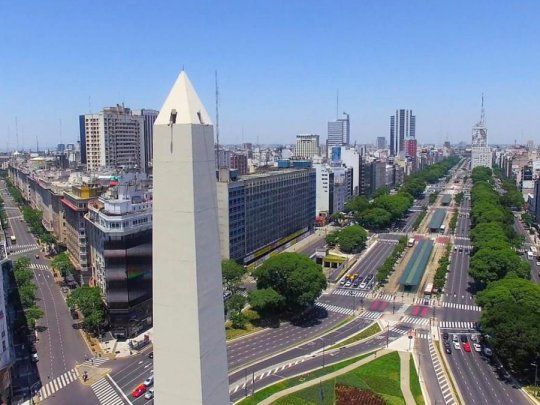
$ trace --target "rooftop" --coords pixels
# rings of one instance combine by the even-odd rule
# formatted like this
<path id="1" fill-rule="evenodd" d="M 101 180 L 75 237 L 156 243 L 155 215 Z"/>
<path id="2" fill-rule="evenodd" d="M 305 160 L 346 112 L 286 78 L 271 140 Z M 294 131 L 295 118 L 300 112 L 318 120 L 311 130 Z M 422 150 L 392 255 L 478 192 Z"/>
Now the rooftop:
<path id="1" fill-rule="evenodd" d="M 443 223 L 446 215 L 446 210 L 442 208 L 437 208 L 439 209 L 436 209 L 431 218 L 428 227 L 431 229 L 439 229 Z"/>

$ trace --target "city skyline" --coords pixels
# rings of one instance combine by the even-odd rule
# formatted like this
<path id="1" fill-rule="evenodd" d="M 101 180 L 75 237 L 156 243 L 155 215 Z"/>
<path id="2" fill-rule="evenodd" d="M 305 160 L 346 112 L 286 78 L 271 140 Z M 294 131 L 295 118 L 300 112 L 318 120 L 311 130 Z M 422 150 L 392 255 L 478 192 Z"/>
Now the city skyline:
<path id="1" fill-rule="evenodd" d="M 0 54 L 11 63 L 1 67 L 5 82 L 0 109 L 0 150 L 16 147 L 15 116 L 18 120 L 19 143 L 26 148 L 35 146 L 37 137 L 41 146 L 75 142 L 78 137 L 78 116 L 123 102 L 131 109 L 159 108 L 159 97 L 167 88 L 167 78 L 184 66 L 201 86 L 201 98 L 206 105 L 214 105 L 213 73 L 218 69 L 221 95 L 220 120 L 222 144 L 243 142 L 292 143 L 298 133 L 326 134 L 326 122 L 335 119 L 335 95 L 339 88 L 339 112 L 346 111 L 351 115 L 351 143 L 373 143 L 377 136 L 387 136 L 387 117 L 397 108 L 410 108 L 420 117 L 416 134 L 420 142 L 433 143 L 469 141 L 471 126 L 478 120 L 479 96 L 484 91 L 491 144 L 537 139 L 540 123 L 533 111 L 540 84 L 530 79 L 538 62 L 538 44 L 533 41 L 539 32 L 532 17 L 538 5 L 531 3 L 510 9 L 503 5 L 468 5 L 468 15 L 476 15 L 474 26 L 459 14 L 459 5 L 422 8 L 414 4 L 400 8 L 400 13 L 391 13 L 392 4 L 365 3 L 335 10 L 329 3 L 308 8 L 306 4 L 246 7 L 238 3 L 228 7 L 203 5 L 201 9 L 185 9 L 186 29 L 180 32 L 172 26 L 160 25 L 158 30 L 152 29 L 165 15 L 178 13 L 176 5 L 147 10 L 130 9 L 129 23 L 112 17 L 124 10 L 122 4 L 108 5 L 106 14 L 103 3 L 90 10 L 83 10 L 60 0 L 46 9 L 34 8 L 29 15 L 25 5 L 12 5 L 5 13 L 5 30 L 10 33 Z M 132 39 L 112 54 L 105 53 L 101 44 L 119 32 Z M 155 66 L 144 53 L 155 45 L 158 56 Z M 324 29 L 314 27 L 323 15 L 327 21 L 340 21 Z M 498 33 L 501 23 L 507 27 L 508 36 Z M 323 58 L 336 53 L 343 53 L 347 58 Z M 87 56 L 95 52 L 101 56 L 92 60 Z M 46 39 L 38 34 L 44 30 L 48 32 Z M 280 35 L 272 35 L 278 27 Z M 106 57 L 106 68 L 101 62 Z"/>

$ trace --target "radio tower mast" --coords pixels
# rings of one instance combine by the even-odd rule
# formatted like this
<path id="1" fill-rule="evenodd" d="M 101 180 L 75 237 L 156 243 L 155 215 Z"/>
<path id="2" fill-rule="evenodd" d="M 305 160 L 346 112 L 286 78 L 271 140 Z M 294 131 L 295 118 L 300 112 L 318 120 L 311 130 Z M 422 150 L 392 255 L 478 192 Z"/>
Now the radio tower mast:
<path id="1" fill-rule="evenodd" d="M 218 169 L 220 169 L 221 168 L 219 156 L 219 93 L 218 80 L 217 69 L 215 72 L 215 98 L 216 120 L 215 126 L 216 140 L 216 164 Z"/>

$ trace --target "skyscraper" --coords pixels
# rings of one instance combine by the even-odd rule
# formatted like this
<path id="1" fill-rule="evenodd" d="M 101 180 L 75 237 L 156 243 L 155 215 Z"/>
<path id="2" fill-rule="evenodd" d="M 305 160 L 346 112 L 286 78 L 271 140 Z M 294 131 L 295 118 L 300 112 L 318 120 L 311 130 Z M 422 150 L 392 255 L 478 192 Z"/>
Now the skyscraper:
<path id="1" fill-rule="evenodd" d="M 120 104 L 115 107 L 104 108 L 99 114 L 80 115 L 81 161 L 86 164 L 89 171 L 95 171 L 105 168 L 130 167 L 145 171 L 144 119 L 142 116 L 134 115 L 130 109 Z"/>
<path id="2" fill-rule="evenodd" d="M 487 128 L 485 124 L 484 98 L 482 94 L 481 113 L 480 121 L 475 124 L 472 129 L 471 156 L 471 169 L 478 166 L 492 167 L 492 155 L 491 150 L 488 145 L 487 134 Z"/>
<path id="3" fill-rule="evenodd" d="M 404 151 L 405 143 L 405 139 L 415 138 L 416 117 L 412 114 L 412 110 L 401 109 L 396 111 L 395 115 L 390 117 L 390 153 L 392 157 L 400 153 L 398 152 Z"/>
<path id="4" fill-rule="evenodd" d="M 349 114 L 343 113 L 344 118 L 340 118 L 335 121 L 328 121 L 327 147 L 328 152 L 331 152 L 333 146 L 338 146 L 349 145 L 350 141 L 350 123 Z"/>
<path id="5" fill-rule="evenodd" d="M 153 125 L 157 117 L 159 112 L 155 110 L 149 109 L 140 109 L 138 110 L 134 110 L 133 114 L 143 117 L 143 132 L 144 154 L 144 166 L 147 171 L 152 166 L 153 146 Z"/>
<path id="6" fill-rule="evenodd" d="M 155 394 L 161 404 L 175 404 L 179 402 L 187 404 L 228 404 L 228 375 L 223 313 L 224 313 L 221 277 L 216 188 L 216 170 L 213 127 L 209 115 L 183 70 L 172 88 L 154 124 L 153 205 L 153 270 L 154 356 Z"/>
<path id="7" fill-rule="evenodd" d="M 377 137 L 377 149 L 386 149 L 386 138 L 384 137 Z"/>
<path id="8" fill-rule="evenodd" d="M 311 134 L 299 134 L 296 138 L 296 143 L 295 156 L 304 158 L 309 159 L 316 155 L 320 154 L 319 147 L 319 135 Z"/>

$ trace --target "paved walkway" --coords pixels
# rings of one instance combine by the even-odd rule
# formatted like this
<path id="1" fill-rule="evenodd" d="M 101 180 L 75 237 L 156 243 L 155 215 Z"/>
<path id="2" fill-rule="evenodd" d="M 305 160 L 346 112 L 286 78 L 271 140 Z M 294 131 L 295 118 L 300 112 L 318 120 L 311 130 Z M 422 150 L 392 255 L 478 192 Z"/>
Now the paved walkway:
<path id="1" fill-rule="evenodd" d="M 416 403 L 410 389 L 410 354 L 407 352 L 399 351 L 400 363 L 400 386 L 407 405 L 415 405 Z"/>
<path id="2" fill-rule="evenodd" d="M 350 365 L 321 377 L 322 378 L 317 378 L 284 390 L 278 392 L 260 402 L 260 405 L 269 405 L 278 399 L 285 396 L 304 389 L 315 385 L 325 381 L 333 379 L 338 376 L 345 374 L 361 366 L 374 360 L 378 357 L 381 357 L 392 351 L 383 349 Z M 412 404 L 415 404 L 414 399 Z"/>

